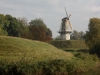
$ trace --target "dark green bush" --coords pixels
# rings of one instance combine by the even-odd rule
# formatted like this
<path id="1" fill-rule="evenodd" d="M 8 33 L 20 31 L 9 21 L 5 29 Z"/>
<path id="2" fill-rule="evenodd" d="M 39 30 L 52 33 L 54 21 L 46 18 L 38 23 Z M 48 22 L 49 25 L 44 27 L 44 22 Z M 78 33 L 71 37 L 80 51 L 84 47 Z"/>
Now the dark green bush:
<path id="1" fill-rule="evenodd" d="M 84 40 L 71 40 L 67 41 L 57 40 L 55 41 L 50 41 L 49 43 L 54 46 L 61 49 L 68 48 L 87 48 L 87 47 Z"/>
<path id="2" fill-rule="evenodd" d="M 95 46 L 91 49 L 90 50 L 90 54 L 97 54 L 99 58 L 100 56 L 100 41 L 98 41 Z"/>
<path id="3" fill-rule="evenodd" d="M 69 75 L 74 73 L 74 74 L 75 75 L 75 73 L 83 72 L 88 72 L 86 71 L 94 70 L 95 66 L 97 65 L 96 63 L 100 61 L 96 59 L 98 58 L 95 56 L 92 57 L 92 56 L 88 54 L 84 55 L 86 54 L 80 54 L 82 53 L 78 54 L 76 52 L 75 56 L 77 56 L 71 59 L 72 60 L 59 59 L 47 61 L 35 62 L 34 64 L 34 60 L 32 63 L 32 61 L 30 62 L 23 59 L 19 60 L 21 61 L 15 62 L 9 62 L 5 60 L 0 60 L 0 75 Z"/>
<path id="4" fill-rule="evenodd" d="M 100 59 L 96 56 L 98 55 L 93 55 L 88 53 L 84 53 L 80 52 L 81 53 L 78 52 L 74 54 L 74 56 L 83 60 L 90 60 L 95 61 L 95 62 L 99 60 Z"/>

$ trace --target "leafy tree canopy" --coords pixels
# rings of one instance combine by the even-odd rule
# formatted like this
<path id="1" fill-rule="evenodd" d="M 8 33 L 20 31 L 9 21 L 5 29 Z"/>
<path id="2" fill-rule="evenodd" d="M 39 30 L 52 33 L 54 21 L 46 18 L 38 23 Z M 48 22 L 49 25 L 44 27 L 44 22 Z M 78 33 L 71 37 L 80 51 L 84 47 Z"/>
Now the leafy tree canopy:
<path id="1" fill-rule="evenodd" d="M 84 39 L 84 37 L 85 33 L 82 31 L 78 32 L 77 30 L 74 30 L 71 35 L 71 39 L 74 40 Z"/>
<path id="2" fill-rule="evenodd" d="M 46 39 L 50 39 L 51 36 L 52 38 L 52 31 L 48 28 L 47 27 L 45 23 L 44 23 L 42 19 L 37 19 L 33 20 L 30 20 L 32 21 L 28 23 L 30 24 L 29 29 L 31 34 L 31 38 L 35 40 L 45 41 Z M 49 36 L 49 37 L 48 38 L 48 36 Z"/>
<path id="3" fill-rule="evenodd" d="M 9 22 L 9 27 L 6 28 L 9 36 L 17 36 L 17 38 L 20 34 L 19 33 L 19 28 L 18 23 L 16 18 L 11 16 L 12 15 L 6 15 L 6 17 Z"/>
<path id="4" fill-rule="evenodd" d="M 9 25 L 9 23 L 5 16 L 2 14 L 0 14 L 0 35 L 7 35 L 6 27 L 10 26 Z"/>
<path id="5" fill-rule="evenodd" d="M 98 18 L 91 18 L 88 26 L 88 31 L 86 31 L 86 34 L 85 39 L 86 43 L 92 52 L 93 51 L 95 50 L 96 51 L 97 50 L 96 47 L 98 44 L 98 40 L 100 43 L 100 19 Z M 99 47 L 100 49 L 100 46 Z M 99 49 L 99 51 L 100 51 L 100 50 Z"/>
<path id="6" fill-rule="evenodd" d="M 96 18 L 92 18 L 91 17 L 90 22 L 88 26 L 88 31 L 86 31 L 86 42 L 89 47 L 90 48 L 94 47 L 94 45 L 98 42 L 96 41 L 100 40 L 100 19 Z"/>
<path id="7" fill-rule="evenodd" d="M 36 19 L 34 20 L 30 20 L 32 21 L 28 23 L 31 25 L 42 26 L 46 29 L 47 29 L 47 27 L 45 23 L 44 23 L 42 19 Z"/>

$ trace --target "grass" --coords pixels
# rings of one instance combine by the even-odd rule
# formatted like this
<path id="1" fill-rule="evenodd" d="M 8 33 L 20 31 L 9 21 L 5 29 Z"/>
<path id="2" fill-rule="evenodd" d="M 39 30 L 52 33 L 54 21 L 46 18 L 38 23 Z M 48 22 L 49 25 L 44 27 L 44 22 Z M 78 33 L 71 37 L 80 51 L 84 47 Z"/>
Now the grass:
<path id="1" fill-rule="evenodd" d="M 91 69 L 95 74 L 94 70 L 95 70 L 99 72 L 100 68 L 99 59 L 96 55 L 90 55 L 88 52 L 84 52 L 83 46 L 84 47 L 86 48 L 86 46 L 81 44 L 81 47 L 77 44 L 77 48 L 74 48 L 75 44 L 77 43 L 71 44 L 73 46 L 71 49 L 70 46 L 64 50 L 59 49 L 55 47 L 50 44 L 34 40 L 30 40 L 21 38 L 13 37 L 4 36 L 0 36 L 0 75 L 75 75 L 75 73 L 86 72 L 90 71 Z M 67 43 L 66 42 L 62 45 L 60 42 L 57 46 L 61 44 L 62 46 L 63 47 L 65 46 L 63 45 Z M 100 73 L 96 74 L 99 75 L 100 75 Z M 73 41 L 76 42 L 78 41 Z M 83 48 L 83 53 L 82 51 Z M 69 52 L 67 51 L 70 50 Z M 98 69 L 99 66 L 99 71 Z M 65 48 L 61 48 L 63 49 Z M 76 75 L 78 75 L 77 73 Z"/>
<path id="2" fill-rule="evenodd" d="M 47 43 L 41 42 L 35 40 L 33 41 L 34 40 L 29 40 L 21 38 L 13 37 L 4 36 L 0 36 L 0 59 L 3 59 L 11 61 L 16 61 L 23 58 L 24 57 L 26 58 L 24 59 L 30 60 L 28 59 L 32 60 L 33 59 L 35 61 L 42 61 L 46 60 L 59 59 L 69 59 L 73 57 L 73 54 L 69 52 L 61 51 L 63 50 L 58 49 L 55 47 Z"/>

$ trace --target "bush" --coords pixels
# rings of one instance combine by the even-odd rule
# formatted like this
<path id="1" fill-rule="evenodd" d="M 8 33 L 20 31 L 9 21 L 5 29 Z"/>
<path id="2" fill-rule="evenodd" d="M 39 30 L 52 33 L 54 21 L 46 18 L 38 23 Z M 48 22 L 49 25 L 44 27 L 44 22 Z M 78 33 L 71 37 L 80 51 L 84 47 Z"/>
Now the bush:
<path id="1" fill-rule="evenodd" d="M 95 46 L 91 49 L 90 48 L 90 53 L 93 54 L 97 54 L 99 58 L 100 56 L 100 41 L 98 41 Z"/>
<path id="2" fill-rule="evenodd" d="M 66 40 L 68 41 L 57 40 L 55 41 L 50 41 L 49 43 L 54 46 L 61 49 L 72 48 L 87 48 L 86 43 L 85 45 L 85 41 L 81 40 L 68 40 L 70 41 Z"/>
<path id="3" fill-rule="evenodd" d="M 89 59 L 91 58 L 86 58 L 85 56 L 81 55 L 78 56 L 73 58 L 74 59 L 68 60 L 64 60 L 60 59 L 58 60 L 44 61 L 33 63 L 35 61 L 31 62 L 33 61 L 29 62 L 26 62 L 26 61 L 22 59 L 21 61 L 17 62 L 10 62 L 10 63 L 4 60 L 0 61 L 0 75 L 69 75 L 73 73 L 76 74 L 74 73 L 82 72 L 86 72 L 92 69 L 94 69 L 94 67 L 96 64 L 97 60 L 93 61 L 95 60 L 91 60 L 94 58 Z M 84 56 L 84 60 L 83 58 Z"/>
<path id="4" fill-rule="evenodd" d="M 88 53 L 75 53 L 74 56 L 83 60 L 88 60 L 95 61 L 95 62 L 99 60 L 100 59 L 96 56 L 98 55 L 91 55 Z"/>

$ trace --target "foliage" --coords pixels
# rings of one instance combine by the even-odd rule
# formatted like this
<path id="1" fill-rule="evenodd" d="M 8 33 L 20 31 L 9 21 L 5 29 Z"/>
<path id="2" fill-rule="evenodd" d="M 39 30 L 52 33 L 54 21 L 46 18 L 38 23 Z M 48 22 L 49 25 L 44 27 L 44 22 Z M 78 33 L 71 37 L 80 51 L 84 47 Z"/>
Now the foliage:
<path id="1" fill-rule="evenodd" d="M 0 14 L 0 35 L 7 35 L 6 27 L 10 26 L 9 25 L 9 23 L 6 18 L 3 14 Z"/>
<path id="2" fill-rule="evenodd" d="M 6 28 L 9 36 L 14 36 L 19 37 L 21 35 L 19 29 L 20 28 L 16 18 L 15 18 L 10 15 L 7 15 L 5 16 L 9 22 L 9 26 L 7 27 Z"/>
<path id="3" fill-rule="evenodd" d="M 29 25 L 26 18 L 19 18 L 13 17 L 10 15 L 9 14 L 7 15 L 0 14 L 0 35 L 5 35 L 17 37 L 20 37 L 29 39 L 43 41 L 47 41 L 45 42 L 52 40 L 52 31 L 48 28 L 47 27 L 45 23 L 44 23 L 42 19 L 39 19 L 31 20 L 31 22 L 29 22 Z"/>
<path id="4" fill-rule="evenodd" d="M 52 38 L 52 32 L 48 27 L 47 29 L 46 36 L 51 36 Z"/>
<path id="5" fill-rule="evenodd" d="M 29 30 L 31 34 L 29 35 L 31 35 L 30 38 L 31 39 L 35 40 L 44 41 L 51 40 L 52 35 L 52 31 L 48 28 L 47 27 L 43 21 L 42 19 L 34 19 L 36 20 L 31 20 L 29 28 Z"/>
<path id="6" fill-rule="evenodd" d="M 58 48 L 62 49 L 73 48 L 87 48 L 87 47 L 84 40 L 75 40 L 65 41 L 59 40 L 56 40 L 48 42 L 52 45 L 53 45 Z"/>
<path id="7" fill-rule="evenodd" d="M 77 32 L 79 31 L 74 30 L 71 35 L 71 39 L 74 40 L 84 39 L 84 37 L 85 33 L 83 31 Z"/>
<path id="8" fill-rule="evenodd" d="M 0 75 L 13 75 L 11 74 L 16 75 L 77 75 L 77 73 L 81 73 L 84 74 L 82 73 L 87 72 L 91 70 L 93 71 L 97 64 L 95 63 L 99 61 L 97 60 L 95 61 L 90 58 L 88 59 L 86 55 L 86 57 L 84 56 L 86 59 L 82 59 L 77 57 L 78 58 L 72 58 L 71 60 L 57 59 L 51 60 L 41 61 L 34 63 L 34 60 L 31 60 L 27 61 L 24 59 L 23 58 L 17 62 L 10 62 L 6 61 L 5 63 L 5 60 L 0 60 Z M 89 55 L 88 57 L 90 57 Z"/>
<path id="9" fill-rule="evenodd" d="M 29 25 L 26 18 L 24 17 L 22 18 L 18 18 L 17 20 L 19 24 L 19 30 L 21 35 L 19 36 L 23 38 L 28 38 L 28 40 L 30 36 L 29 29 Z"/>
<path id="10" fill-rule="evenodd" d="M 97 53 L 98 54 L 98 51 L 97 50 L 98 50 L 98 48 L 100 45 L 97 43 L 100 42 L 100 19 L 97 18 L 92 18 L 90 19 L 90 22 L 88 26 L 88 31 L 86 32 L 85 41 L 86 41 L 86 43 L 88 46 L 90 50 L 90 53 Z M 96 49 L 96 46 L 99 45 Z M 100 48 L 99 48 L 100 49 Z M 97 51 L 97 52 L 96 52 Z M 100 55 L 100 54 L 99 55 Z"/>
<path id="11" fill-rule="evenodd" d="M 31 35 L 30 39 L 34 40 L 45 41 L 46 37 L 46 31 L 44 27 L 42 26 L 29 25 L 31 26 L 29 28 Z"/>
<path id="12" fill-rule="evenodd" d="M 100 39 L 96 44 L 93 49 L 91 49 L 90 53 L 97 54 L 99 58 L 100 56 Z"/>
<path id="13" fill-rule="evenodd" d="M 29 34 L 29 30 L 28 25 L 26 18 L 21 18 L 15 19 L 17 18 L 10 16 L 12 15 L 6 15 L 0 14 L 0 35 L 7 35 L 8 33 L 8 36 L 12 36 L 21 37 L 25 37 L 26 33 L 27 34 Z M 29 36 L 30 35 L 28 35 L 28 36 Z"/>

